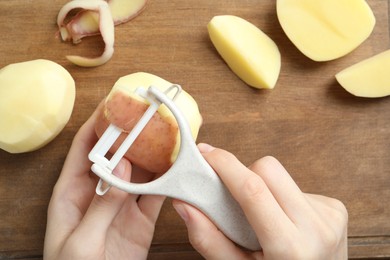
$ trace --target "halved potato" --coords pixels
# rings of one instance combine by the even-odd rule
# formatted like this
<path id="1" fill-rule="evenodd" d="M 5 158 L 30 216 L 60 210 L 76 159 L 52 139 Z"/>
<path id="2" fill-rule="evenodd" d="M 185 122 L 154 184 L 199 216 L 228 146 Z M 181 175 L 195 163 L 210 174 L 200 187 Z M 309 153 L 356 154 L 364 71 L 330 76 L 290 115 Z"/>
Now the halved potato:
<path id="1" fill-rule="evenodd" d="M 292 42 L 304 55 L 315 61 L 326 61 L 336 59 L 349 53 L 357 47 L 370 36 L 375 24 L 375 17 L 370 7 L 365 0 L 277 0 L 277 15 L 280 23 L 284 31 Z"/>

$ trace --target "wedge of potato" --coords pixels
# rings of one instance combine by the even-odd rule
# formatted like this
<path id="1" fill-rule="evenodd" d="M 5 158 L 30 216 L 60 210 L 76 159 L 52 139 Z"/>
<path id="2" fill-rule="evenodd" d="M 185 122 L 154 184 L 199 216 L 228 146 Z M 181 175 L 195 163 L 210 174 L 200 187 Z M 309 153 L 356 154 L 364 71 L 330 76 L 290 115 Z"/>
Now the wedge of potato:
<path id="1" fill-rule="evenodd" d="M 271 89 L 275 86 L 280 73 L 281 63 L 281 56 L 278 48 L 274 41 L 253 24 L 239 17 L 230 15 L 214 16 L 208 25 L 209 36 L 212 42 L 219 53 L 234 73 L 246 83 L 251 86 L 257 88 L 262 88 Z"/>
<path id="2" fill-rule="evenodd" d="M 390 95 L 390 50 L 388 50 L 383 52 L 349 67 L 336 74 L 336 78 L 342 87 L 355 96 L 373 98 L 382 97 Z"/>

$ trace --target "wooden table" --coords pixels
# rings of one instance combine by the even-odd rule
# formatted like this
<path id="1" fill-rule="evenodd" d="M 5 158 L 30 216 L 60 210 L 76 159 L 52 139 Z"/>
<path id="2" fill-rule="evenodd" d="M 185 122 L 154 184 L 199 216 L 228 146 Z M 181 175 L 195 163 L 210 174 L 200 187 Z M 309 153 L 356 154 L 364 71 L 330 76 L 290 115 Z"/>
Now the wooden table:
<path id="1" fill-rule="evenodd" d="M 115 55 L 106 65 L 95 68 L 81 68 L 70 64 L 64 57 L 68 54 L 98 55 L 104 46 L 98 37 L 91 37 L 75 47 L 56 38 L 56 15 L 66 0 L 42 1 L 0 0 L 0 67 L 16 62 L 41 58 L 52 60 L 64 66 L 73 76 L 77 85 L 77 96 L 74 111 L 70 121 L 64 130 L 52 143 L 37 151 L 24 154 L 9 154 L 0 150 L 0 258 L 36 259 L 42 257 L 47 205 L 73 137 L 75 133 L 109 91 L 113 84 L 120 76 L 139 71 L 149 72 L 181 85 L 198 101 L 204 121 L 198 141 L 207 142 L 233 152 L 246 165 L 265 155 L 274 155 L 284 164 L 303 191 L 335 197 L 343 201 L 349 210 L 349 258 L 390 257 L 390 128 L 389 124 L 390 98 L 365 99 L 352 96 L 336 83 L 334 74 L 346 67 L 389 48 L 389 0 L 368 0 L 378 21 L 370 38 L 349 55 L 331 62 L 316 63 L 303 56 L 288 39 L 279 25 L 275 10 L 275 1 L 239 0 L 224 1 L 194 0 L 150 0 L 142 14 L 130 22 L 116 27 Z M 231 72 L 215 50 L 208 37 L 206 26 L 213 15 L 232 14 L 245 18 L 259 27 L 278 44 L 282 57 L 282 67 L 280 77 L 274 91 L 258 90 L 248 87 Z M 186 229 L 168 200 L 161 211 L 149 259 L 196 259 L 200 257 L 188 243 Z"/>

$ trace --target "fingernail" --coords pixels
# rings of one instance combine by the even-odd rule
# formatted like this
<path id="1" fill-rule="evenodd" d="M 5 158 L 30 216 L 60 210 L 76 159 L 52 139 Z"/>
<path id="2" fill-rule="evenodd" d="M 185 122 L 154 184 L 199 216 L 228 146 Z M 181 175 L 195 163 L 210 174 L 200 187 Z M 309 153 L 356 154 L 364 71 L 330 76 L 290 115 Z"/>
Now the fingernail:
<path id="1" fill-rule="evenodd" d="M 188 213 L 184 207 L 183 205 L 179 204 L 173 204 L 173 206 L 179 215 L 183 220 L 185 222 L 187 222 L 189 217 L 188 218 Z"/>
<path id="2" fill-rule="evenodd" d="M 124 163 L 121 159 L 113 171 L 113 173 L 116 177 L 121 178 L 124 176 L 126 168 L 125 165 L 125 161 Z"/>
<path id="3" fill-rule="evenodd" d="M 213 151 L 215 148 L 212 146 L 208 144 L 204 143 L 199 143 L 198 146 L 199 151 L 202 153 L 207 153 Z"/>

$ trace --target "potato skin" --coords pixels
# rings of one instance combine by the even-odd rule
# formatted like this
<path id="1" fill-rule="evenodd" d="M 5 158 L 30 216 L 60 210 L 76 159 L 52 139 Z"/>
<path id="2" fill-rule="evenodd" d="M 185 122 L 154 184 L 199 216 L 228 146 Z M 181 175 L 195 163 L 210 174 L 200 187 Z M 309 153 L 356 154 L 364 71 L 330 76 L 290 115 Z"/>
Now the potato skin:
<path id="1" fill-rule="evenodd" d="M 115 83 L 99 111 L 99 118 L 96 123 L 96 132 L 99 137 L 103 134 L 107 127 L 111 123 L 123 129 L 123 133 L 112 148 L 110 152 L 115 152 L 131 130 L 148 108 L 147 101 L 135 92 L 139 88 L 144 88 L 144 90 L 151 86 L 158 88 L 162 92 L 166 91 L 173 84 L 162 78 L 152 74 L 144 72 L 135 72 L 119 78 Z M 165 105 L 161 105 L 156 113 L 146 126 L 125 155 L 132 163 L 148 171 L 161 174 L 166 172 L 171 166 L 176 159 L 180 150 L 180 135 L 178 126 L 175 118 L 172 113 Z M 192 96 L 183 90 L 175 100 L 175 104 L 181 110 L 189 125 L 193 139 L 196 140 L 203 120 L 196 102 Z"/>
<path id="2" fill-rule="evenodd" d="M 170 117 L 163 117 L 157 112 L 152 118 L 127 152 L 126 151 L 125 157 L 134 164 L 150 172 L 161 174 L 166 172 L 172 166 L 171 156 L 176 144 L 178 129 L 176 121 Z M 104 105 L 99 107 L 99 115 L 95 125 L 96 134 L 100 137 L 111 123 L 123 129 L 123 132 L 109 151 L 113 154 L 128 135 L 128 134 L 148 108 L 148 105 L 131 97 L 120 91 L 117 91 L 111 95 L 109 100 L 106 100 Z"/>

